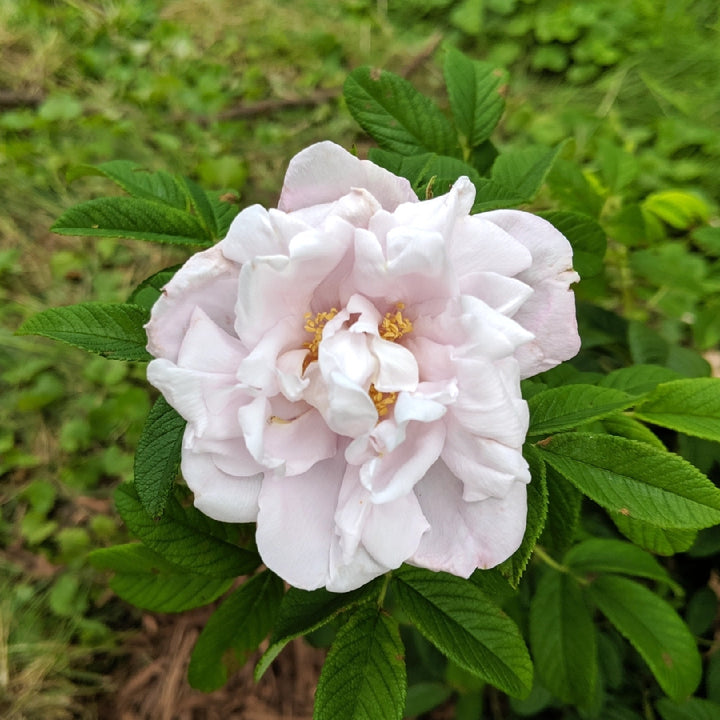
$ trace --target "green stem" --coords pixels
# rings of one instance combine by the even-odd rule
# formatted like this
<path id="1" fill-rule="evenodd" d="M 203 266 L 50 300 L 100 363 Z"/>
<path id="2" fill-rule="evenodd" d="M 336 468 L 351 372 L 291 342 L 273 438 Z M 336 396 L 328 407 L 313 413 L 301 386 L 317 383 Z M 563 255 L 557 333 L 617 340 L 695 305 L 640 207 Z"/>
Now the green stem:
<path id="1" fill-rule="evenodd" d="M 389 571 L 384 577 L 383 585 L 378 596 L 377 604 L 378 608 L 382 608 L 392 575 Z"/>
<path id="2" fill-rule="evenodd" d="M 558 571 L 558 572 L 569 573 L 569 569 L 565 566 L 559 563 L 555 560 L 540 546 L 536 545 L 534 549 L 534 554 L 540 559 L 551 567 Z"/>

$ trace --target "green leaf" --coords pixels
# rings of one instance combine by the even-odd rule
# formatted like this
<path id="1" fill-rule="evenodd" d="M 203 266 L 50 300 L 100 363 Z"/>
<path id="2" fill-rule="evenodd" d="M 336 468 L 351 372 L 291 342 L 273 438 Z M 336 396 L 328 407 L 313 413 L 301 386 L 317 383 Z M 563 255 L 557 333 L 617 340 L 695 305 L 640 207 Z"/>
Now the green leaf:
<path id="1" fill-rule="evenodd" d="M 217 229 L 217 237 L 222 238 L 226 236 L 232 222 L 238 214 L 239 210 L 238 205 L 239 199 L 234 193 L 205 192 L 211 204 Z"/>
<path id="2" fill-rule="evenodd" d="M 694 543 L 698 532 L 693 530 L 663 528 L 651 523 L 631 518 L 619 513 L 609 512 L 610 517 L 620 532 L 631 541 L 642 548 L 659 555 L 669 556 L 679 552 L 687 551 Z"/>
<path id="3" fill-rule="evenodd" d="M 344 85 L 344 95 L 350 112 L 363 129 L 371 135 L 382 148 L 408 155 L 434 152 L 443 155 L 454 155 L 457 144 L 454 131 L 448 120 L 431 100 L 421 94 L 407 81 L 390 72 L 361 66 L 349 74 Z"/>
<path id="4" fill-rule="evenodd" d="M 711 441 L 720 442 L 720 378 L 695 378 L 678 380 L 660 385 L 635 408 L 634 416 L 640 420 Z"/>
<path id="5" fill-rule="evenodd" d="M 600 380 L 599 384 L 604 387 L 613 388 L 635 396 L 645 395 L 654 389 L 657 385 L 677 379 L 681 377 L 677 372 L 666 367 L 647 364 L 639 364 L 628 367 L 621 368 L 610 373 Z"/>
<path id="6" fill-rule="evenodd" d="M 449 658 L 466 670 L 486 680 L 511 696 L 526 696 L 532 687 L 532 665 L 525 644 L 515 623 L 487 598 L 473 583 L 445 573 L 404 567 L 392 575 L 400 606 L 424 636 Z"/>
<path id="7" fill-rule="evenodd" d="M 122 160 L 114 160 L 94 166 L 80 166 L 71 170 L 67 176 L 71 180 L 84 175 L 102 175 L 111 180 L 131 196 L 164 204 L 177 209 L 184 210 L 187 206 L 187 198 L 176 178 L 165 171 L 148 172 L 141 168 L 134 162 Z"/>
<path id="8" fill-rule="evenodd" d="M 507 188 L 511 188 L 526 201 L 532 200 L 544 182 L 562 148 L 562 144 L 551 150 L 535 147 L 505 152 L 499 155 L 492 168 L 491 179 L 497 183 Z"/>
<path id="9" fill-rule="evenodd" d="M 546 481 L 548 492 L 548 510 L 545 526 L 539 542 L 560 555 L 572 542 L 579 522 L 583 496 L 578 490 L 551 466 L 546 464 Z"/>
<path id="10" fill-rule="evenodd" d="M 48 309 L 31 317 L 18 329 L 17 334 L 24 335 L 34 334 L 58 340 L 110 359 L 132 361 L 147 361 L 152 358 L 146 350 L 147 338 L 143 325 L 147 322 L 148 316 L 146 309 L 137 305 L 100 303 L 85 303 L 76 305 Z"/>
<path id="11" fill-rule="evenodd" d="M 428 682 L 419 682 L 409 686 L 407 690 L 406 703 L 404 713 L 404 717 L 413 717 L 421 715 L 428 712 L 446 701 L 452 693 L 452 689 L 444 683 L 426 681 Z"/>
<path id="12" fill-rule="evenodd" d="M 654 557 L 637 546 L 620 540 L 605 538 L 591 538 L 572 547 L 564 557 L 563 562 L 574 574 L 586 576 L 604 573 L 611 573 L 636 576 L 660 582 L 672 587 L 676 591 L 681 590 Z"/>
<path id="13" fill-rule="evenodd" d="M 579 213 L 560 211 L 539 213 L 545 219 L 555 226 L 571 243 L 573 250 L 573 267 L 584 278 L 596 276 L 602 273 L 604 268 L 604 258 L 607 246 L 607 239 L 604 231 L 597 221 L 590 217 Z"/>
<path id="14" fill-rule="evenodd" d="M 604 418 L 601 422 L 604 429 L 608 434 L 619 436 L 630 440 L 634 440 L 647 443 L 661 450 L 667 450 L 662 442 L 647 426 L 636 420 L 624 414 L 620 414 Z"/>
<path id="15" fill-rule="evenodd" d="M 502 89 L 505 82 L 505 73 L 489 63 L 472 60 L 456 49 L 448 48 L 444 65 L 444 75 L 451 109 L 456 127 L 461 136 L 461 145 L 468 150 L 479 146 L 487 140 L 501 118 L 505 104 Z"/>
<path id="16" fill-rule="evenodd" d="M 395 174 L 408 179 L 413 188 L 421 199 L 425 199 L 429 184 L 430 189 L 440 193 L 447 190 L 442 185 L 450 186 L 461 176 L 468 176 L 473 183 L 483 182 L 474 168 L 457 158 L 428 153 L 407 157 L 400 154 L 372 147 L 369 154 L 369 159 Z"/>
<path id="17" fill-rule="evenodd" d="M 191 686 L 204 692 L 211 692 L 223 686 L 227 680 L 228 670 L 222 658 L 228 650 L 232 649 L 239 655 L 256 650 L 261 641 L 270 631 L 275 621 L 283 595 L 284 587 L 282 580 L 269 571 L 265 571 L 246 581 L 228 597 L 210 617 L 199 636 L 192 653 L 188 670 L 188 680 Z"/>
<path id="18" fill-rule="evenodd" d="M 184 245 L 210 245 L 212 238 L 196 217 L 188 212 L 145 199 L 129 197 L 109 197 L 93 199 L 75 206 L 64 212 L 51 228 L 54 232 L 65 235 L 121 238 L 144 240 L 148 241 Z"/>
<path id="19" fill-rule="evenodd" d="M 527 490 L 527 519 L 526 528 L 522 543 L 516 552 L 500 565 L 500 569 L 508 578 L 512 586 L 516 588 L 526 568 L 538 538 L 542 532 L 546 521 L 548 505 L 548 492 L 546 484 L 546 466 L 536 449 L 528 444 L 522 451 L 529 465 L 532 479 Z"/>
<path id="20" fill-rule="evenodd" d="M 652 213 L 672 227 L 681 230 L 686 230 L 696 225 L 704 224 L 709 219 L 710 209 L 706 203 L 699 197 L 688 192 L 680 190 L 666 190 L 650 194 L 643 203 L 643 209 Z"/>
<path id="21" fill-rule="evenodd" d="M 664 692 L 674 700 L 679 701 L 692 694 L 699 684 L 702 672 L 701 658 L 692 635 L 686 625 L 669 604 L 645 587 L 631 580 L 611 575 L 603 575 L 596 578 L 586 589 L 592 601 L 616 628 L 635 648 L 647 663 Z"/>
<path id="22" fill-rule="evenodd" d="M 169 562 L 153 551 L 140 543 L 133 543 L 94 550 L 88 556 L 91 564 L 97 569 L 114 571 L 115 575 L 109 584 L 113 591 L 124 600 L 140 608 L 156 612 L 180 612 L 208 604 L 224 593 L 233 582 L 232 578 L 213 578 L 198 574 Z"/>
<path id="23" fill-rule="evenodd" d="M 401 640 L 397 621 L 383 613 L 377 606 L 369 604 L 359 607 L 337 634 L 319 678 L 315 698 L 314 720 L 402 720 L 407 687 L 403 645 Z"/>
<path id="24" fill-rule="evenodd" d="M 674 703 L 666 698 L 662 698 L 657 701 L 657 708 L 661 716 L 662 720 L 717 720 L 720 716 L 720 704 L 706 699 L 691 697 L 681 703 Z"/>
<path id="25" fill-rule="evenodd" d="M 720 490 L 693 466 L 678 456 L 657 449 L 647 444 L 612 436 L 587 433 L 564 433 L 540 442 L 544 460 L 595 502 L 613 512 L 667 528 L 698 529 L 720 523 Z"/>
<path id="26" fill-rule="evenodd" d="M 153 517 L 162 515 L 175 480 L 180 462 L 182 440 L 186 422 L 167 402 L 162 395 L 154 404 L 144 425 L 137 447 L 134 464 L 135 487 L 140 500 L 147 514 Z"/>
<path id="27" fill-rule="evenodd" d="M 211 238 L 219 240 L 217 220 L 212 202 L 207 193 L 196 183 L 189 178 L 183 177 L 181 181 L 196 215 Z"/>
<path id="28" fill-rule="evenodd" d="M 231 578 L 250 573 L 261 563 L 258 555 L 226 541 L 222 536 L 223 525 L 207 518 L 193 508 L 183 508 L 171 497 L 162 518 L 156 520 L 147 514 L 139 500 L 136 490 L 132 484 L 119 485 L 115 493 L 115 499 L 118 511 L 130 531 L 136 535 L 149 547 L 170 562 L 199 574 L 219 578 Z"/>
<path id="29" fill-rule="evenodd" d="M 530 642 L 534 663 L 541 683 L 564 702 L 586 707 L 594 696 L 598 675 L 597 641 L 595 627 L 578 582 L 570 575 L 549 570 L 542 576 L 531 602 L 530 613 Z"/>
<path id="30" fill-rule="evenodd" d="M 147 278 L 136 287 L 128 298 L 128 303 L 139 305 L 150 311 L 155 303 L 159 298 L 162 292 L 162 288 L 171 280 L 181 265 L 176 265 L 164 269 Z"/>
<path id="31" fill-rule="evenodd" d="M 577 427 L 591 421 L 601 419 L 633 405 L 637 399 L 619 390 L 584 384 L 574 384 L 549 389 L 534 395 L 529 399 L 530 421 L 529 436 L 547 435 Z"/>
<path id="32" fill-rule="evenodd" d="M 272 662 L 291 640 L 310 633 L 324 626 L 340 614 L 360 603 L 376 598 L 382 580 L 376 580 L 351 592 L 341 594 L 329 592 L 323 588 L 313 591 L 306 591 L 291 587 L 283 598 L 278 619 L 268 649 L 258 663 L 255 670 L 255 678 L 258 682 Z"/>

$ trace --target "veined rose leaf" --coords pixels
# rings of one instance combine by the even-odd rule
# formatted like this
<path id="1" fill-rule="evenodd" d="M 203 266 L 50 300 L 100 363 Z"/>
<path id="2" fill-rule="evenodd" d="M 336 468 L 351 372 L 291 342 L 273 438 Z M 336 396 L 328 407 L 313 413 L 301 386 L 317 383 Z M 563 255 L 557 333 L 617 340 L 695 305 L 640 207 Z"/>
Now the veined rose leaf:
<path id="1" fill-rule="evenodd" d="M 506 80 L 505 72 L 490 64 L 470 59 L 457 49 L 449 48 L 446 54 L 444 66 L 444 75 L 451 108 L 456 127 L 461 137 L 461 145 L 468 152 L 487 140 L 501 118 L 505 105 L 502 88 Z"/>
<path id="2" fill-rule="evenodd" d="M 691 697 L 680 703 L 674 703 L 666 698 L 659 699 L 656 705 L 662 720 L 716 720 L 720 715 L 720 704 L 711 700 L 695 697 Z"/>
<path id="3" fill-rule="evenodd" d="M 362 587 L 347 593 L 332 593 L 323 588 L 312 591 L 306 591 L 291 587 L 285 595 L 281 605 L 278 619 L 274 629 L 269 648 L 258 662 L 255 671 L 255 680 L 259 680 L 273 661 L 290 641 L 320 628 L 348 609 L 360 603 L 376 599 L 381 580 L 375 580 Z"/>
<path id="4" fill-rule="evenodd" d="M 602 273 L 604 266 L 603 261 L 607 246 L 607 240 L 605 232 L 597 221 L 589 216 L 574 212 L 558 211 L 539 213 L 544 218 L 550 222 L 567 237 L 573 248 L 573 266 L 582 278 L 592 277 Z"/>
<path id="5" fill-rule="evenodd" d="M 601 423 L 604 429 L 608 434 L 623 437 L 630 440 L 634 440 L 647 443 L 663 451 L 667 450 L 662 441 L 647 426 L 635 419 L 624 414 L 618 414 L 604 418 Z"/>
<path id="6" fill-rule="evenodd" d="M 181 457 L 181 445 L 186 422 L 167 402 L 161 395 L 152 407 L 144 426 L 137 447 L 134 464 L 135 489 L 146 512 L 153 518 L 162 515 L 177 474 Z"/>
<path id="7" fill-rule="evenodd" d="M 523 454 L 529 465 L 532 479 L 528 487 L 527 503 L 528 507 L 526 528 L 522 543 L 516 552 L 499 566 L 501 571 L 507 576 L 512 586 L 516 588 L 527 566 L 537 540 L 544 528 L 548 509 L 548 492 L 546 482 L 546 466 L 536 449 L 529 444 L 523 450 Z"/>
<path id="8" fill-rule="evenodd" d="M 224 193 L 209 191 L 205 191 L 211 205 L 213 213 L 215 217 L 215 223 L 217 230 L 217 237 L 221 239 L 225 237 L 233 220 L 239 212 L 239 208 L 236 201 L 234 193 Z"/>
<path id="9" fill-rule="evenodd" d="M 443 653 L 465 670 L 486 680 L 504 692 L 515 697 L 527 696 L 532 685 L 532 664 L 525 644 L 515 623 L 496 606 L 472 583 L 452 575 L 407 567 L 403 567 L 392 575 L 400 606 L 424 636 Z"/>
<path id="10" fill-rule="evenodd" d="M 560 144 L 555 148 L 548 150 L 544 148 L 535 147 L 509 151 L 500 154 L 493 165 L 491 173 L 491 179 L 498 184 L 507 188 L 511 188 L 526 201 L 532 200 L 543 184 L 564 144 Z"/>
<path id="11" fill-rule="evenodd" d="M 548 435 L 573 428 L 591 421 L 601 419 L 635 404 L 637 399 L 621 391 L 592 385 L 576 384 L 548 389 L 534 395 L 527 401 L 530 411 L 530 421 L 529 436 Z"/>
<path id="12" fill-rule="evenodd" d="M 181 265 L 176 265 L 161 270 L 142 281 L 133 291 L 128 299 L 128 303 L 140 305 L 150 311 L 160 295 L 165 284 L 170 281 Z"/>
<path id="13" fill-rule="evenodd" d="M 596 688 L 598 675 L 597 640 L 593 620 L 578 582 L 570 574 L 548 571 L 542 576 L 531 602 L 530 615 L 530 645 L 535 666 L 540 680 L 545 687 L 564 702 L 584 706 L 592 700 Z"/>
<path id="14" fill-rule="evenodd" d="M 707 440 L 720 442 L 720 378 L 694 378 L 678 380 L 661 384 L 637 406 L 634 413 L 635 417 L 646 422 Z"/>
<path id="15" fill-rule="evenodd" d="M 720 523 L 720 490 L 691 464 L 676 455 L 659 450 L 647 444 L 613 436 L 588 433 L 566 433 L 554 436 L 539 444 L 545 461 L 594 501 L 611 511 L 667 528 L 698 529 Z"/>
<path id="16" fill-rule="evenodd" d="M 355 610 L 349 620 L 339 631 L 334 641 L 320 675 L 315 698 L 314 720 L 402 720 L 407 689 L 404 650 L 397 621 L 384 613 L 375 604 L 366 604 Z"/>
<path id="17" fill-rule="evenodd" d="M 204 246 L 211 244 L 213 238 L 196 217 L 189 212 L 142 198 L 128 197 L 107 197 L 93 199 L 70 208 L 64 212 L 51 228 L 54 232 L 64 235 L 122 238 L 183 245 Z"/>
<path id="18" fill-rule="evenodd" d="M 371 135 L 382 148 L 406 155 L 433 152 L 443 155 L 455 155 L 457 142 L 454 131 L 450 123 L 440 110 L 431 100 L 420 93 L 406 80 L 388 71 L 375 69 L 366 66 L 358 68 L 349 74 L 344 85 L 344 95 L 350 112 L 363 129 Z"/>
<path id="19" fill-rule="evenodd" d="M 632 580 L 612 575 L 600 575 L 585 589 L 592 601 L 616 628 L 635 648 L 647 663 L 664 692 L 674 700 L 679 701 L 692 694 L 700 683 L 702 672 L 702 663 L 694 638 L 687 626 L 670 605 L 647 588 Z"/>
<path id="20" fill-rule="evenodd" d="M 140 543 L 132 543 L 94 550 L 88 556 L 91 563 L 96 569 L 113 571 L 115 575 L 109 583 L 114 592 L 124 600 L 138 607 L 155 612 L 180 612 L 208 604 L 224 593 L 231 586 L 232 578 L 211 578 L 206 575 L 200 575 L 169 562 L 158 554 Z"/>
<path id="21" fill-rule="evenodd" d="M 621 513 L 609 512 L 610 517 L 620 532 L 638 546 L 658 555 L 667 556 L 686 551 L 694 544 L 697 534 L 697 530 L 692 530 L 672 528 L 663 528 L 651 523 L 628 517 Z"/>
<path id="22" fill-rule="evenodd" d="M 68 173 L 69 179 L 73 179 L 86 175 L 101 175 L 111 180 L 131 196 L 164 204 L 177 209 L 185 210 L 188 202 L 186 195 L 174 176 L 164 171 L 149 172 L 141 168 L 134 162 L 123 160 L 113 160 L 93 166 L 84 165 L 74 168 Z"/>
<path id="23" fill-rule="evenodd" d="M 565 552 L 572 542 L 579 522 L 583 496 L 579 491 L 550 465 L 546 464 L 546 480 L 548 495 L 548 510 L 544 529 L 539 542 L 558 554 Z"/>
<path id="24" fill-rule="evenodd" d="M 223 662 L 223 654 L 231 648 L 238 654 L 254 651 L 273 626 L 278 613 L 285 586 L 280 578 L 269 571 L 265 571 L 246 581 L 226 599 L 210 617 L 200 634 L 191 655 L 188 671 L 188 679 L 191 686 L 204 692 L 211 692 L 223 686 L 227 680 L 228 671 Z"/>
<path id="25" fill-rule="evenodd" d="M 658 365 L 646 364 L 637 364 L 632 366 L 621 368 L 611 372 L 599 381 L 599 385 L 618 390 L 637 396 L 645 395 L 655 389 L 659 384 L 682 378 L 677 372 L 669 368 Z"/>
<path id="26" fill-rule="evenodd" d="M 252 572 L 261 562 L 257 554 L 228 542 L 221 536 L 222 526 L 203 516 L 193 508 L 184 509 L 175 500 L 171 498 L 162 517 L 156 521 L 145 511 L 132 484 L 126 483 L 118 487 L 115 493 L 115 499 L 118 511 L 130 531 L 136 535 L 150 548 L 172 563 L 201 575 L 219 578 L 232 578 Z M 217 534 L 210 531 L 217 528 Z"/>
<path id="27" fill-rule="evenodd" d="M 652 555 L 633 544 L 611 538 L 591 538 L 572 547 L 565 556 L 562 563 L 577 575 L 593 575 L 603 573 L 611 573 L 641 577 L 663 583 L 671 587 L 677 592 L 682 591 Z"/>
<path id="28" fill-rule="evenodd" d="M 407 157 L 398 153 L 377 148 L 373 148 L 369 153 L 369 159 L 397 175 L 409 180 L 421 199 L 425 199 L 425 195 L 428 184 L 432 182 L 431 189 L 437 190 L 436 194 L 442 192 L 438 184 L 450 185 L 463 175 L 468 177 L 475 185 L 483 181 L 474 168 L 458 158 L 429 153 Z"/>
<path id="29" fill-rule="evenodd" d="M 17 333 L 23 335 L 35 334 L 61 341 L 74 346 L 110 359 L 132 361 L 149 361 L 151 357 L 146 349 L 147 339 L 143 326 L 149 315 L 145 308 L 131 304 L 83 303 L 59 308 L 50 308 L 31 317 L 18 329 Z"/>
<path id="30" fill-rule="evenodd" d="M 217 219 L 211 200 L 207 193 L 196 183 L 187 177 L 182 177 L 181 181 L 197 217 L 207 231 L 210 237 L 214 239 L 219 239 Z"/>

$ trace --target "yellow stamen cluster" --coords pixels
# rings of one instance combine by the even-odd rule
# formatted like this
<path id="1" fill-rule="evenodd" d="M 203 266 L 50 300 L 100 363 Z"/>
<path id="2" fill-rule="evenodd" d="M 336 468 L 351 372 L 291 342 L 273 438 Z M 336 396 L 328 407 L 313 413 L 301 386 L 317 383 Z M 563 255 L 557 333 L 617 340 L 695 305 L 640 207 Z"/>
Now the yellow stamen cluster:
<path id="1" fill-rule="evenodd" d="M 395 313 L 386 313 L 378 328 L 381 337 L 390 341 L 396 341 L 413 330 L 413 323 L 402 315 L 402 311 L 405 307 L 404 303 L 397 303 Z"/>
<path id="2" fill-rule="evenodd" d="M 385 393 L 377 390 L 374 385 L 371 385 L 368 392 L 371 399 L 375 405 L 379 417 L 385 416 L 396 400 L 397 396 L 396 392 Z"/>
<path id="3" fill-rule="evenodd" d="M 314 336 L 311 341 L 304 343 L 304 347 L 308 349 L 308 353 L 304 360 L 302 370 L 305 371 L 309 364 L 318 359 L 318 350 L 324 328 L 327 322 L 331 320 L 339 312 L 335 307 L 328 311 L 319 312 L 313 317 L 311 312 L 306 313 L 304 317 L 305 321 L 304 330 Z"/>
<path id="4" fill-rule="evenodd" d="M 310 364 L 318 359 L 318 352 L 325 325 L 338 314 L 337 308 L 332 308 L 328 311 L 318 312 L 314 316 L 309 312 L 304 315 L 305 323 L 304 330 L 312 335 L 312 339 L 303 345 L 308 351 L 303 363 L 302 371 L 305 371 Z M 404 303 L 397 303 L 396 307 L 394 312 L 387 312 L 378 327 L 380 337 L 391 342 L 395 342 L 413 330 L 413 323 L 401 313 L 405 308 Z M 376 389 L 374 385 L 370 385 L 368 393 L 376 407 L 379 417 L 385 417 L 397 399 L 397 392 L 382 392 Z"/>

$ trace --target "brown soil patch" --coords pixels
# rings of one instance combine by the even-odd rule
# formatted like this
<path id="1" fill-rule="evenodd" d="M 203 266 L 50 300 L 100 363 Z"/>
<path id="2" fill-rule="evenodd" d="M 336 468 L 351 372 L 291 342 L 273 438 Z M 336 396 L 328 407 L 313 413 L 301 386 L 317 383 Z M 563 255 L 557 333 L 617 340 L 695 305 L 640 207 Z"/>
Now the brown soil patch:
<path id="1" fill-rule="evenodd" d="M 192 649 L 213 608 L 204 608 L 180 615 L 161 615 L 147 614 L 143 616 L 143 630 L 126 642 L 127 656 L 123 657 L 113 677 L 114 692 L 99 701 L 98 717 L 106 720 L 312 720 L 314 688 L 326 653 L 296 640 L 286 647 L 258 684 L 253 680 L 253 669 L 259 655 L 255 654 L 239 671 L 232 675 L 224 688 L 208 694 L 192 689 L 187 683 L 187 669 Z"/>

